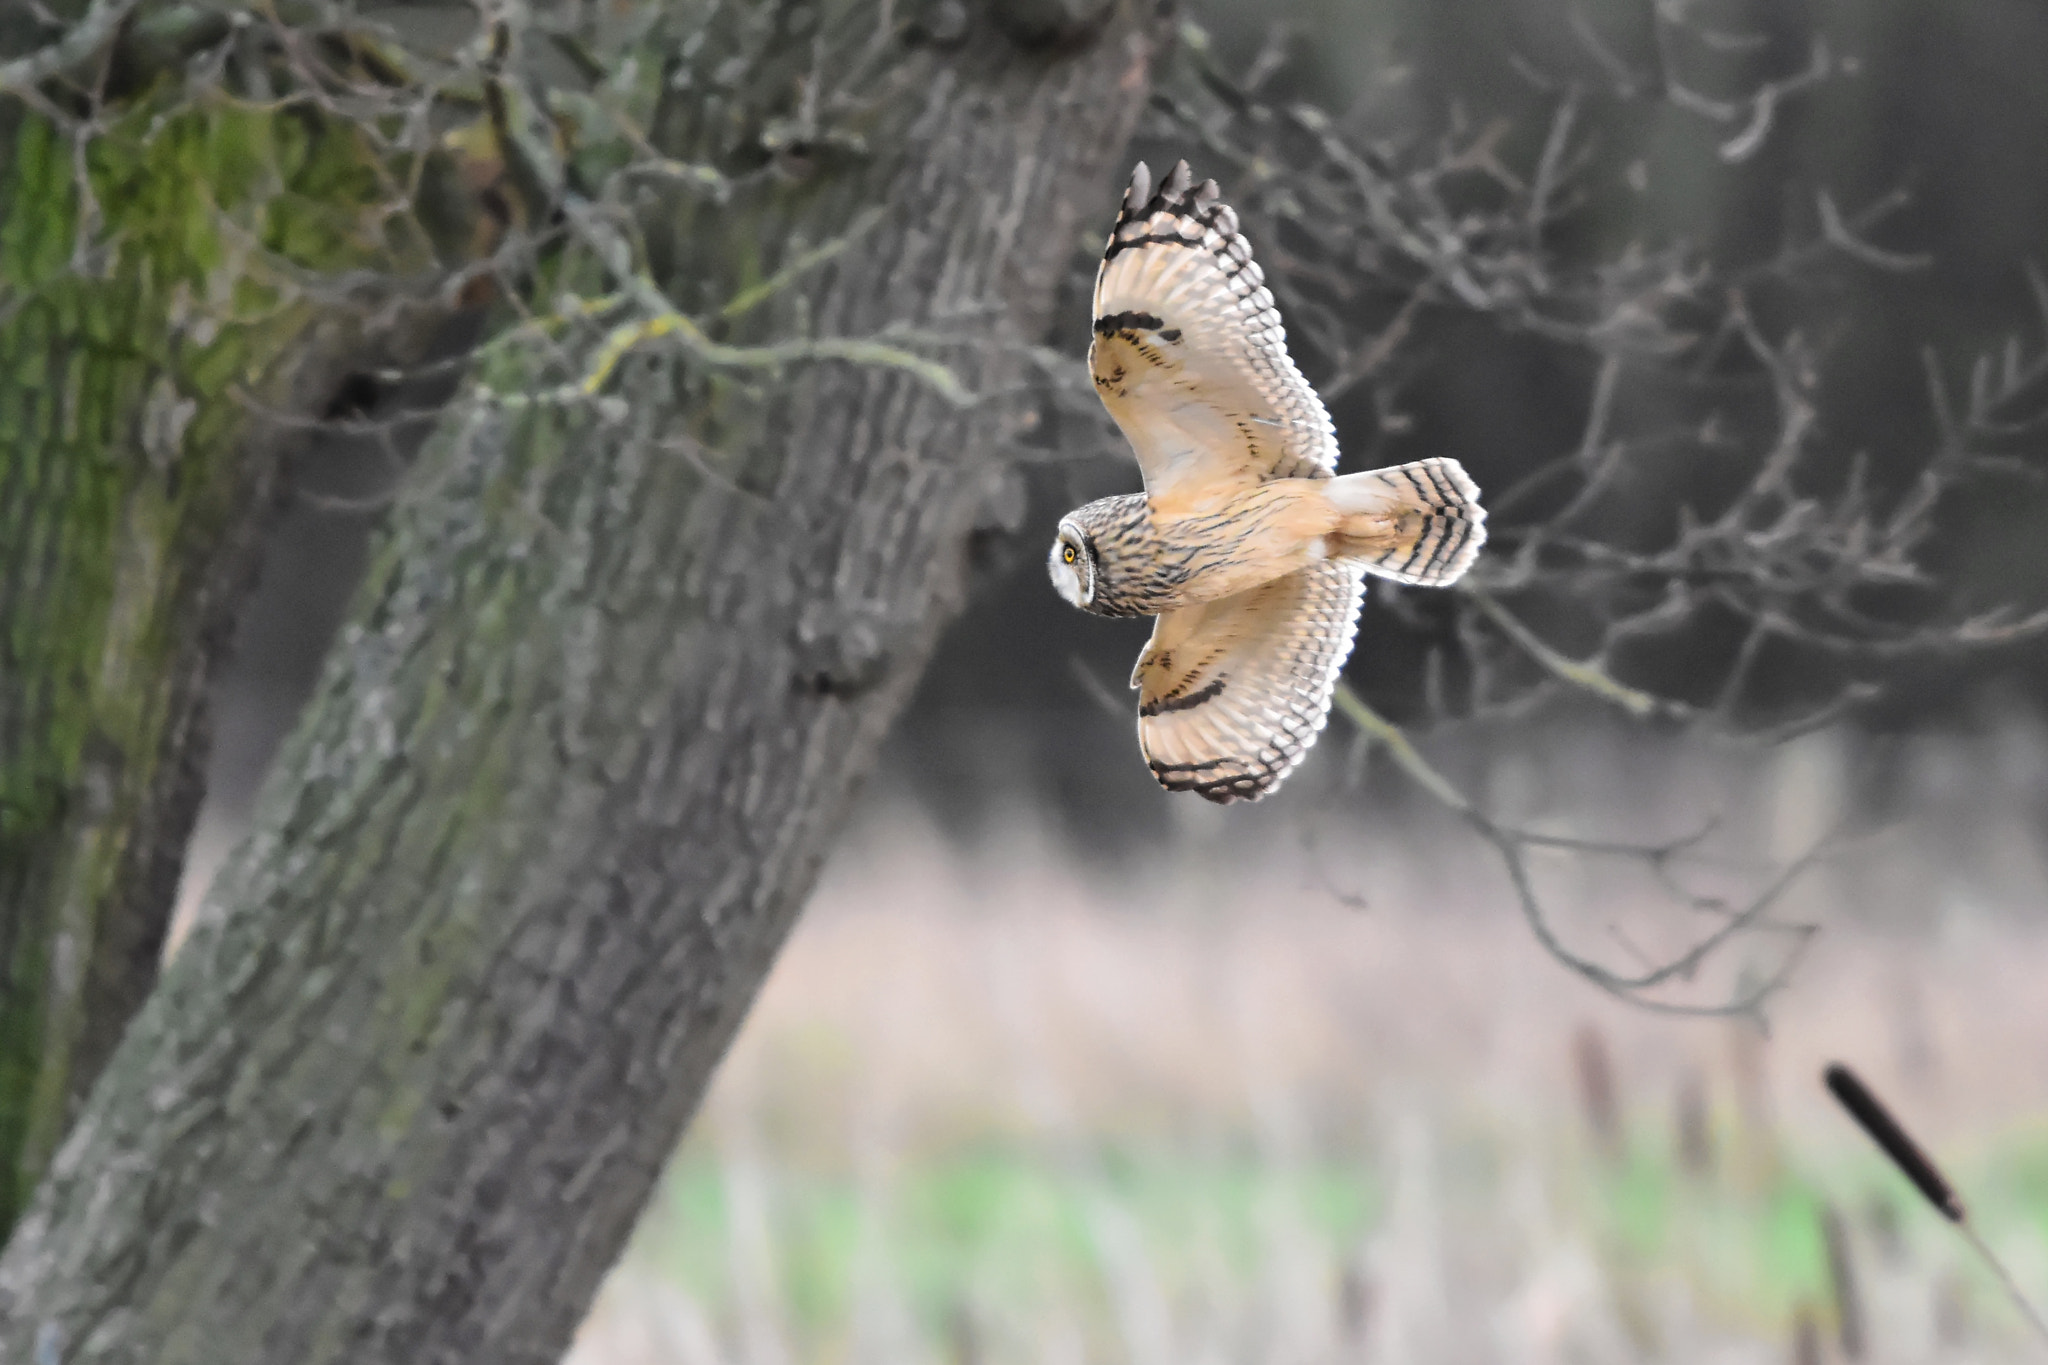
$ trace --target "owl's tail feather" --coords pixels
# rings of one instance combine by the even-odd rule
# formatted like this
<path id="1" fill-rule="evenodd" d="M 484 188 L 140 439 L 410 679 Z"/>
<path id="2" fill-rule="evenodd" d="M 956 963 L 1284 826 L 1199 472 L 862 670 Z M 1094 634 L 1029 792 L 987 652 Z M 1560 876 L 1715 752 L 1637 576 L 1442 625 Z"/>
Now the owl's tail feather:
<path id="1" fill-rule="evenodd" d="M 1331 542 L 1333 556 L 1360 562 L 1371 572 L 1406 584 L 1447 587 L 1469 570 L 1486 538 L 1484 509 L 1479 502 L 1479 490 L 1455 459 L 1435 458 L 1418 462 L 1338 477 L 1325 483 L 1328 498 L 1342 517 L 1341 529 Z"/>

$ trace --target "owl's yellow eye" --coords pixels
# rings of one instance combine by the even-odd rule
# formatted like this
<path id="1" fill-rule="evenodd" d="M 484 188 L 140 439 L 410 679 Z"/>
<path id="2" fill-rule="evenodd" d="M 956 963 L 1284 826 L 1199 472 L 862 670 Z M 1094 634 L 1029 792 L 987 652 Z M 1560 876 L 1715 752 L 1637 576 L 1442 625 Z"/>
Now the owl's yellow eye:
<path id="1" fill-rule="evenodd" d="M 1063 546 L 1062 552 L 1062 559 L 1065 564 L 1073 564 L 1077 558 L 1077 550 L 1070 544 Z"/>

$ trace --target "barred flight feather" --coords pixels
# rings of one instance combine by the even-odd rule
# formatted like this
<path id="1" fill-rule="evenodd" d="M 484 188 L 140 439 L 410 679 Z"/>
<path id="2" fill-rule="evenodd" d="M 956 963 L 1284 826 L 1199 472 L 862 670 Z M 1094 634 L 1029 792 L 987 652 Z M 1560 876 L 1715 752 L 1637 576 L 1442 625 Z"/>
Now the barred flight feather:
<path id="1" fill-rule="evenodd" d="M 1256 799 L 1276 789 L 1307 753 L 1327 720 L 1335 684 L 1353 645 L 1368 573 L 1429 587 L 1452 583 L 1470 567 L 1486 535 L 1477 489 L 1454 460 L 1442 459 L 1336 477 L 1337 445 L 1327 412 L 1288 354 L 1280 318 L 1234 213 L 1211 180 L 1197 186 L 1183 161 L 1155 188 L 1148 168 L 1138 164 L 1098 270 L 1090 361 L 1097 392 L 1135 450 L 1146 492 L 1098 499 L 1064 516 L 1048 564 L 1056 588 L 1075 605 L 1103 616 L 1156 616 L 1154 632 L 1134 671 L 1140 746 L 1160 783 L 1221 803 Z"/>
<path id="2" fill-rule="evenodd" d="M 1334 471 L 1338 451 L 1328 412 L 1289 356 L 1279 313 L 1232 208 L 1222 203 L 1214 180 L 1195 186 L 1183 161 L 1154 192 L 1144 164 L 1138 166 L 1097 274 L 1091 366 L 1098 392 L 1136 451 L 1151 497 L 1170 500 L 1177 491 L 1213 492 L 1219 484 L 1247 484 L 1280 477 L 1325 477 Z"/>
<path id="3" fill-rule="evenodd" d="M 1363 567 L 1355 563 L 1326 561 L 1239 595 L 1162 614 L 1134 673 L 1133 685 L 1140 689 L 1138 740 L 1154 776 L 1168 789 L 1193 791 L 1218 804 L 1257 798 L 1275 790 L 1304 756 L 1325 724 L 1335 683 L 1351 650 L 1365 589 Z"/>
<path id="4" fill-rule="evenodd" d="M 1338 552 L 1361 557 L 1371 572 L 1409 585 L 1445 586 L 1464 576 L 1486 541 L 1485 515 L 1477 488 L 1455 460 L 1434 458 L 1403 465 L 1338 477 L 1328 485 L 1330 500 L 1341 509 L 1360 511 L 1386 525 L 1384 534 L 1348 539 Z"/>

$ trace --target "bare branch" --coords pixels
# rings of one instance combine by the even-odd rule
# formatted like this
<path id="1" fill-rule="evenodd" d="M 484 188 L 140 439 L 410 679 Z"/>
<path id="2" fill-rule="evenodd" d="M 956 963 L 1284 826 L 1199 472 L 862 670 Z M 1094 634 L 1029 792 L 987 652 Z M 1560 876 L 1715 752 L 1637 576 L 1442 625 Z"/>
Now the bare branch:
<path id="1" fill-rule="evenodd" d="M 1835 852 L 1832 840 L 1821 842 L 1785 866 L 1739 906 L 1685 889 L 1671 876 L 1674 865 L 1694 855 L 1706 831 L 1661 843 L 1636 844 L 1561 838 L 1501 823 L 1488 816 L 1424 758 L 1403 730 L 1370 708 L 1348 684 L 1340 683 L 1335 694 L 1336 709 L 1373 742 L 1385 748 L 1404 772 L 1440 804 L 1455 814 L 1498 855 L 1527 925 L 1540 945 L 1562 964 L 1607 993 L 1644 1009 L 1675 1015 L 1760 1017 L 1763 1006 L 1789 980 L 1817 926 L 1773 919 L 1771 913 L 1796 881 Z M 1527 858 L 1536 849 L 1550 849 L 1628 861 L 1646 868 L 1689 909 L 1717 912 L 1719 923 L 1676 953 L 1629 970 L 1617 969 L 1567 945 L 1535 885 Z M 1759 935 L 1780 941 L 1776 956 L 1762 978 L 1744 983 L 1726 1000 L 1698 1002 L 1671 998 L 1667 988 L 1692 980 L 1702 967 L 1740 939 Z"/>
<path id="2" fill-rule="evenodd" d="M 623 240 L 584 205 L 573 202 L 567 206 L 572 230 L 603 257 L 625 293 L 645 312 L 643 318 L 617 326 L 608 333 L 574 391 L 584 397 L 599 393 L 627 352 L 653 339 L 672 338 L 694 359 L 710 367 L 778 370 L 794 363 L 830 360 L 903 370 L 959 408 L 976 401 L 949 368 L 940 363 L 870 338 L 798 338 L 747 347 L 714 341 L 699 324 L 674 309 L 649 278 L 633 265 Z M 721 312 L 722 317 L 746 311 L 805 271 L 839 253 L 875 219 L 869 214 L 841 239 L 805 254 L 775 277 L 737 297 Z"/>
<path id="3" fill-rule="evenodd" d="M 1882 664 L 2006 646 L 2048 630 L 2048 613 L 1963 603 L 1931 564 L 1957 492 L 1975 479 L 2028 473 L 2019 442 L 2048 424 L 2048 347 L 2015 340 L 1973 364 L 1960 385 L 1927 359 L 1935 439 L 1905 474 L 1879 479 L 1862 452 L 1840 449 L 1822 410 L 1827 352 L 1783 308 L 1830 273 L 1920 269 L 1925 257 L 1874 245 L 1870 233 L 1906 202 L 1897 192 L 1846 211 L 1823 189 L 1810 191 L 1811 212 L 1758 260 L 1716 268 L 1682 238 L 1587 253 L 1573 216 L 1612 191 L 1583 131 L 1588 97 L 1669 105 L 1706 121 L 1720 159 L 1740 166 L 1766 143 L 1785 104 L 1849 67 L 1816 35 L 1798 69 L 1719 95 L 1697 89 L 1681 70 L 1685 52 L 1765 53 L 1765 35 L 1713 30 L 1688 0 L 1652 0 L 1653 53 L 1621 54 L 1574 8 L 1573 29 L 1602 81 L 1530 75 L 1552 101 L 1549 125 L 1526 166 L 1509 162 L 1499 125 L 1390 140 L 1309 105 L 1268 102 L 1255 79 L 1233 79 L 1201 41 L 1186 45 L 1187 72 L 1155 95 L 1156 131 L 1218 163 L 1313 377 L 1328 398 L 1366 387 L 1389 445 L 1403 435 L 1399 386 L 1421 370 L 1435 318 L 1460 313 L 1553 346 L 1562 370 L 1583 377 L 1584 420 L 1574 443 L 1523 462 L 1489 495 L 1489 550 L 1458 593 L 1448 641 L 1424 650 L 1415 686 L 1424 716 L 1524 720 L 1589 697 L 1639 723 L 1693 723 L 1752 744 L 1773 744 L 1852 715 L 1879 692 Z M 1675 866 L 1704 855 L 1696 840 L 1647 845 L 1558 837 L 1499 823 L 1429 764 L 1407 735 L 1340 687 L 1335 707 L 1429 795 L 1496 851 L 1539 943 L 1609 993 L 1660 1009 L 1753 1015 L 1794 966 L 1812 928 L 1774 917 L 1785 889 L 1827 850 L 1792 861 L 1739 904 L 1690 888 Z M 1654 876 L 1673 905 L 1715 917 L 1714 929 L 1665 958 L 1615 967 L 1568 945 L 1538 895 L 1528 859 L 1534 855 L 1630 861 Z M 1673 1004 L 1668 989 L 1742 938 L 1773 941 L 1772 967 L 1724 1002 Z M 1431 632 L 1443 626 L 1395 595 L 1379 599 Z M 2048 281 L 2030 273 L 2040 318 L 2048 325 Z"/>
<path id="4" fill-rule="evenodd" d="M 83 16 L 69 26 L 60 41 L 0 64 L 0 91 L 23 97 L 31 96 L 42 82 L 77 67 L 108 44 L 136 7 L 138 0 L 94 0 Z"/>

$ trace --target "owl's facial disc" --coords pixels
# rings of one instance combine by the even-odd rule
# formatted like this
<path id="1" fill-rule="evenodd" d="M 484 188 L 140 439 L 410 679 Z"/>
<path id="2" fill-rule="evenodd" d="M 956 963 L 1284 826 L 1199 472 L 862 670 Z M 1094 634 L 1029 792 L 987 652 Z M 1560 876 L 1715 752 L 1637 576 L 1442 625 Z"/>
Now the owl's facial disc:
<path id="1" fill-rule="evenodd" d="M 1078 532 L 1063 523 L 1049 554 L 1048 566 L 1053 585 L 1064 599 L 1078 608 L 1087 608 L 1093 596 L 1093 564 L 1085 543 Z"/>

